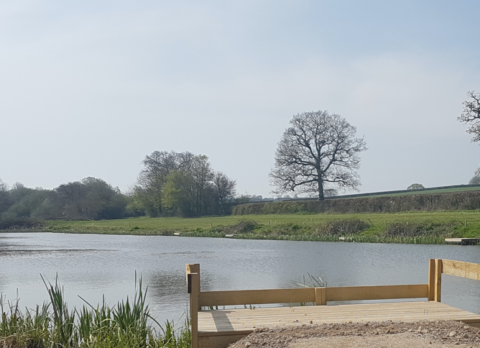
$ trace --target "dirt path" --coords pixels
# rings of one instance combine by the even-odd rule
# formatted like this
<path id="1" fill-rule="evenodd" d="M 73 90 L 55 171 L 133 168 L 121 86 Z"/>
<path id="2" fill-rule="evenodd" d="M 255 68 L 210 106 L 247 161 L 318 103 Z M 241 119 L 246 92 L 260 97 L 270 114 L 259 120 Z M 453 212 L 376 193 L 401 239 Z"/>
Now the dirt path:
<path id="1" fill-rule="evenodd" d="M 480 329 L 471 327 L 460 322 L 453 321 L 401 323 L 391 322 L 384 322 L 332 324 L 293 327 L 287 327 L 271 329 L 258 329 L 253 333 L 232 345 L 228 348 L 254 348 L 258 347 L 287 348 L 303 348 L 326 347 L 336 348 L 357 347 L 375 347 L 408 348 L 431 347 L 480 347 Z"/>

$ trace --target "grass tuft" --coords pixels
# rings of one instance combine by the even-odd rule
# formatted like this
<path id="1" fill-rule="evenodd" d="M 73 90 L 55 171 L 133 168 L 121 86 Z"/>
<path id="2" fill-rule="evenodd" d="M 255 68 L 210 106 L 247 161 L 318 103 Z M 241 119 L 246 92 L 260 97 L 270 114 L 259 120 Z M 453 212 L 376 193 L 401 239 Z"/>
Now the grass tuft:
<path id="1" fill-rule="evenodd" d="M 49 296 L 50 302 L 36 307 L 35 311 L 26 308 L 25 312 L 19 311 L 18 300 L 11 303 L 6 301 L 5 297 L 0 296 L 0 308 L 2 315 L 0 325 L 0 348 L 109 348 L 145 348 L 149 347 L 158 348 L 185 348 L 191 346 L 191 339 L 188 322 L 183 326 L 176 328 L 172 322 L 167 321 L 163 327 L 151 316 L 146 300 L 147 289 L 143 291 L 141 278 L 136 284 L 135 296 L 131 302 L 128 298 L 119 302 L 113 307 L 109 307 L 103 298 L 103 303 L 95 308 L 87 302 L 79 311 L 75 308 L 70 310 L 65 300 L 63 287 L 59 285 L 57 276 L 54 284 L 49 283 L 42 277 Z"/>

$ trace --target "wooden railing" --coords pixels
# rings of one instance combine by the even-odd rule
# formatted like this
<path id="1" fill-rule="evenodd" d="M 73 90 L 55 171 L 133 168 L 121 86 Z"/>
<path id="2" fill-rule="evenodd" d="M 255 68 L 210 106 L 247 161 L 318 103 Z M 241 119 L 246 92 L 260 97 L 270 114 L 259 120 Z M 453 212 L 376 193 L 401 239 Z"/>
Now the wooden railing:
<path id="1" fill-rule="evenodd" d="M 480 264 L 438 259 L 429 259 L 428 284 L 402 285 L 371 286 L 337 287 L 303 288 L 285 289 L 251 290 L 217 291 L 200 292 L 200 264 L 187 264 L 186 268 L 188 291 L 190 295 L 190 320 L 192 339 L 192 348 L 198 348 L 198 311 L 203 307 L 234 305 L 289 303 L 315 303 L 315 305 L 325 305 L 329 301 L 383 300 L 390 299 L 428 298 L 429 301 L 441 301 L 441 273 L 472 279 L 480 280 Z"/>

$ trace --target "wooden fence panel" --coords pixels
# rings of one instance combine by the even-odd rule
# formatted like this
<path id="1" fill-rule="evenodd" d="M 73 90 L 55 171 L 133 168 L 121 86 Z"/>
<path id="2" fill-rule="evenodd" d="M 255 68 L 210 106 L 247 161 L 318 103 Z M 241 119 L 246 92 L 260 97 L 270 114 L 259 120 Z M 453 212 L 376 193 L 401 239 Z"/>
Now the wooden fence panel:
<path id="1" fill-rule="evenodd" d="M 326 301 L 342 301 L 365 300 L 395 299 L 410 298 L 428 298 L 428 284 L 417 284 L 413 285 L 400 285 L 378 286 L 366 286 L 344 287 L 330 287 L 326 288 Z"/>
<path id="2" fill-rule="evenodd" d="M 300 288 L 296 289 L 280 289 L 258 290 L 223 291 L 200 292 L 199 305 L 204 306 L 242 305 L 257 304 L 282 303 L 288 303 L 315 302 L 315 288 Z"/>

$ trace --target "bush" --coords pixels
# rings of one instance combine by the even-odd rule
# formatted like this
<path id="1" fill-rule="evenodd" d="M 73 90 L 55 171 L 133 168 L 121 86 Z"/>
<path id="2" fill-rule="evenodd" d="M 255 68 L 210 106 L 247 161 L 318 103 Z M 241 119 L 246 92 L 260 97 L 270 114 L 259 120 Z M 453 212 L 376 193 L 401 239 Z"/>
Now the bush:
<path id="1" fill-rule="evenodd" d="M 358 234 L 367 230 L 370 226 L 368 223 L 359 219 L 343 219 L 339 220 L 335 220 L 329 221 L 324 225 L 314 228 L 315 234 L 320 235 L 326 236 L 349 235 Z"/>
<path id="2" fill-rule="evenodd" d="M 357 198 L 331 199 L 323 201 L 289 201 L 262 203 L 253 203 L 245 204 L 234 207 L 232 215 L 260 214 L 288 214 L 304 212 L 311 213 L 390 213 L 409 211 L 427 211 L 450 210 L 475 210 L 480 209 L 480 191 L 464 191 L 466 192 L 409 195 L 395 196 L 369 197 Z"/>
<path id="3" fill-rule="evenodd" d="M 447 236 L 452 234 L 455 226 L 458 223 L 452 222 L 448 223 L 442 222 L 425 221 L 419 223 L 399 222 L 388 224 L 384 234 L 389 237 L 406 237 Z"/>
<path id="4" fill-rule="evenodd" d="M 250 233 L 254 231 L 259 225 L 256 221 L 252 220 L 242 219 L 243 220 L 239 220 L 237 224 L 233 225 L 225 226 L 217 226 L 212 229 L 212 232 L 219 232 L 229 234 L 235 234 Z"/>
<path id="5" fill-rule="evenodd" d="M 20 217 L 5 217 L 0 220 L 0 230 L 11 230 L 16 229 L 20 230 L 27 229 L 38 228 L 43 226 L 43 221 L 34 218 Z"/>

